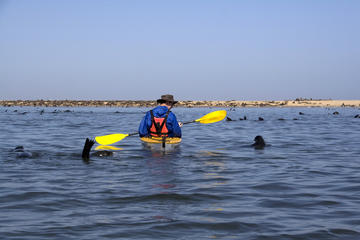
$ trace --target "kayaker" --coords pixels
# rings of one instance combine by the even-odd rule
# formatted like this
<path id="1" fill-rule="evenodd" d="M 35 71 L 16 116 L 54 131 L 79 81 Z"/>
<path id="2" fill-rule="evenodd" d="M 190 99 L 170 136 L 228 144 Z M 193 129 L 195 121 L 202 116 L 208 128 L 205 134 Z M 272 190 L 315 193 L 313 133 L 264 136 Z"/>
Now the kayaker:
<path id="1" fill-rule="evenodd" d="M 139 128 L 139 133 L 140 137 L 149 137 L 153 136 L 158 137 L 181 137 L 181 127 L 178 122 L 176 118 L 175 114 L 170 111 L 171 109 L 178 101 L 174 101 L 173 95 L 167 94 L 161 96 L 161 98 L 157 100 L 158 106 L 151 110 L 146 113 L 141 122 Z"/>

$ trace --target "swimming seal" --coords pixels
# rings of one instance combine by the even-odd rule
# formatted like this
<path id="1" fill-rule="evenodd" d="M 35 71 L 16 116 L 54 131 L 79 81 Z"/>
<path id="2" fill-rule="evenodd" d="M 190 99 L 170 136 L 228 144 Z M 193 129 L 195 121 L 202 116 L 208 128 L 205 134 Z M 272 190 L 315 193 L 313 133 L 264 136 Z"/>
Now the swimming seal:
<path id="1" fill-rule="evenodd" d="M 90 158 L 90 153 L 91 149 L 95 143 L 95 141 L 91 139 L 87 138 L 86 139 L 82 153 L 82 158 L 84 161 L 88 161 Z M 112 156 L 113 154 L 113 152 L 103 150 L 105 151 L 98 151 L 93 153 L 92 156 L 103 157 Z"/>
<path id="2" fill-rule="evenodd" d="M 354 118 L 360 118 L 360 115 L 358 113 L 357 116 L 356 114 Z"/>
<path id="3" fill-rule="evenodd" d="M 87 138 L 86 139 L 82 153 L 82 156 L 83 160 L 88 161 L 90 157 L 90 152 L 92 147 L 95 143 L 95 141 L 91 139 Z"/>
<path id="4" fill-rule="evenodd" d="M 255 143 L 251 145 L 256 149 L 263 149 L 266 145 L 266 144 L 262 136 L 259 135 L 254 138 Z"/>
<path id="5" fill-rule="evenodd" d="M 16 157 L 19 158 L 31 158 L 33 156 L 31 152 L 29 152 L 25 151 L 23 146 L 18 146 L 13 150 L 16 154 Z"/>

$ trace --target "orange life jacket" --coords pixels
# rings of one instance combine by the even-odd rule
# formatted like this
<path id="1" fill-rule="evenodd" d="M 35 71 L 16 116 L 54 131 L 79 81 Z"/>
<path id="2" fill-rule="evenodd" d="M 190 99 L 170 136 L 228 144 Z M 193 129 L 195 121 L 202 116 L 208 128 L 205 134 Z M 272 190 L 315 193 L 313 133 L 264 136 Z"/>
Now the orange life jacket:
<path id="1" fill-rule="evenodd" d="M 152 110 L 150 111 L 152 124 L 150 128 L 150 134 L 151 136 L 162 137 L 167 137 L 169 132 L 166 126 L 168 115 L 170 111 L 167 112 L 165 117 L 162 118 L 154 117 L 153 111 Z"/>

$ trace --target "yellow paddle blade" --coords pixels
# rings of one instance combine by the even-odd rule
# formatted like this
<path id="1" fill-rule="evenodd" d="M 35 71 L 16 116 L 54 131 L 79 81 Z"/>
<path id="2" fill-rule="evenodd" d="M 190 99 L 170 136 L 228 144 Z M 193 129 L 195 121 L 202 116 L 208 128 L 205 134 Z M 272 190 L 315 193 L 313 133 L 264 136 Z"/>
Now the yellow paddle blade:
<path id="1" fill-rule="evenodd" d="M 126 137 L 130 135 L 128 134 L 111 134 L 109 135 L 99 136 L 95 137 L 96 142 L 102 145 L 109 145 L 114 143 L 120 141 Z"/>
<path id="2" fill-rule="evenodd" d="M 123 150 L 123 148 L 119 148 L 114 146 L 110 146 L 100 145 L 96 147 L 95 150 Z"/>
<path id="3" fill-rule="evenodd" d="M 207 124 L 217 122 L 222 120 L 226 117 L 227 113 L 226 110 L 218 110 L 220 111 L 215 111 L 207 114 L 200 118 L 194 121 L 199 122 L 205 124 Z"/>

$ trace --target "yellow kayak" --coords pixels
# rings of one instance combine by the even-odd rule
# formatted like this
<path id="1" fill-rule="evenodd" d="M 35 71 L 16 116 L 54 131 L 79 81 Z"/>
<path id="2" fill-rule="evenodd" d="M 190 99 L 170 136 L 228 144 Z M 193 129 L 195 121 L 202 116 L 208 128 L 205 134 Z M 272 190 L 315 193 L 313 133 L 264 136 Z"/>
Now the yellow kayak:
<path id="1" fill-rule="evenodd" d="M 141 141 L 148 143 L 162 144 L 163 142 L 163 138 L 159 137 L 140 137 Z M 165 144 L 176 144 L 181 142 L 181 138 L 177 137 L 167 137 L 169 138 L 165 138 Z"/>

